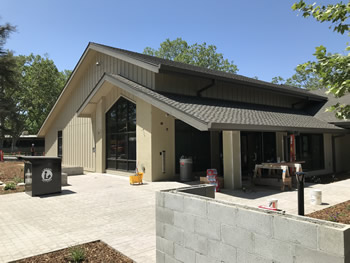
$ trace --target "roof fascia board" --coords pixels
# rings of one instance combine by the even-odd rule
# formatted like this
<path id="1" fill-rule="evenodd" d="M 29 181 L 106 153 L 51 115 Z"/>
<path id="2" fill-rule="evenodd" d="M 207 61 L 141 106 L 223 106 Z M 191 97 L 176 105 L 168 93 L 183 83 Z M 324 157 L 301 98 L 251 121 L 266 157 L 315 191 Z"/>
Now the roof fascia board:
<path id="1" fill-rule="evenodd" d="M 270 87 L 266 84 L 263 83 L 259 84 L 253 83 L 246 81 L 234 79 L 227 78 L 222 76 L 217 76 L 210 74 L 203 73 L 185 69 L 182 69 L 162 64 L 160 68 L 159 73 L 177 73 L 189 75 L 194 76 L 204 77 L 209 79 L 213 79 L 214 78 L 225 82 L 243 84 L 249 86 L 261 88 L 263 88 L 279 94 L 285 95 L 287 94 L 306 99 L 311 99 L 315 101 L 326 101 L 329 99 L 325 96 L 322 96 L 311 93 L 310 94 L 306 94 L 302 92 L 295 91 L 289 90 L 280 90 L 280 89 L 276 87 Z"/>
<path id="2" fill-rule="evenodd" d="M 252 131 L 268 131 L 272 132 L 281 131 L 285 132 L 292 131 L 296 131 L 308 133 L 338 133 L 336 134 L 343 133 L 348 133 L 348 131 L 344 129 L 340 128 L 329 129 L 315 128 L 292 127 L 274 126 L 253 125 L 239 124 L 235 124 L 215 123 L 210 123 L 209 126 L 209 130 L 231 130 Z"/>
<path id="3" fill-rule="evenodd" d="M 104 83 L 104 82 L 108 82 L 128 92 L 152 105 L 169 114 L 183 121 L 201 131 L 207 131 L 208 127 L 207 123 L 203 122 L 192 117 L 178 110 L 177 110 L 170 106 L 154 98 L 135 89 L 131 86 L 109 75 L 105 74 L 100 80 L 87 98 L 84 102 L 79 108 L 77 112 L 78 117 L 89 102 L 97 93 L 99 89 Z"/>
<path id="4" fill-rule="evenodd" d="M 70 76 L 61 92 L 54 105 L 50 111 L 48 115 L 42 125 L 38 133 L 37 132 L 37 136 L 43 136 L 46 134 L 42 134 L 45 127 L 48 121 L 56 107 L 58 103 L 62 97 L 66 90 L 69 85 L 74 77 L 83 60 L 84 60 L 88 53 L 90 49 L 90 44 L 92 43 L 89 43 L 85 49 L 78 62 L 74 68 Z"/>
<path id="5" fill-rule="evenodd" d="M 120 53 L 116 50 L 110 50 L 109 48 L 97 45 L 93 43 L 91 45 L 91 49 L 92 49 L 98 52 L 103 53 L 110 56 L 123 60 L 129 63 L 133 64 L 151 71 L 157 73 L 159 72 L 159 65 L 149 63 L 141 61 L 142 60 L 135 59 L 130 56 L 123 54 Z"/>

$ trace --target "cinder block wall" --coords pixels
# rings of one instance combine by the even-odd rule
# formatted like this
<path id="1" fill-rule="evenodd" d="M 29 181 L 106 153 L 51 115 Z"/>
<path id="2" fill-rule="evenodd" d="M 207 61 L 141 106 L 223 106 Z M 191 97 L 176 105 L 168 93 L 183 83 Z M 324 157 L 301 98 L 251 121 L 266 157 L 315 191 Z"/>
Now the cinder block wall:
<path id="1" fill-rule="evenodd" d="M 308 262 L 327 263 L 350 262 L 350 227 L 346 225 L 328 222 L 304 217 L 279 214 L 220 201 L 213 199 L 175 191 L 156 193 L 156 236 L 157 262 L 187 262 L 191 263 L 220 262 L 238 263 L 253 262 L 274 262 L 289 263 Z"/>

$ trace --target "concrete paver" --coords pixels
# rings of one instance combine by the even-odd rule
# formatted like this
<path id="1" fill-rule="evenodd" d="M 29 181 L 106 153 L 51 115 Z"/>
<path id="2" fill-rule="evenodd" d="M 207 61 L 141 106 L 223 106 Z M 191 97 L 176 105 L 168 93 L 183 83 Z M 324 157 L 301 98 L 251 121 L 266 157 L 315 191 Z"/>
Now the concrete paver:
<path id="1" fill-rule="evenodd" d="M 180 187 L 189 185 L 176 182 L 162 182 L 148 183 L 138 186 L 130 186 L 128 178 L 123 176 L 94 173 L 80 176 L 69 176 L 69 186 L 63 187 L 63 194 L 59 195 L 43 197 L 31 197 L 24 193 L 19 193 L 0 196 L 0 262 L 5 262 L 44 253 L 74 245 L 96 240 L 101 240 L 138 262 L 155 262 L 155 191 Z M 267 199 L 274 198 L 279 199 L 279 207 L 289 213 L 297 214 L 297 191 L 282 191 L 260 188 L 253 192 L 248 192 L 225 190 L 221 193 L 216 193 L 216 198 L 246 205 L 256 206 L 267 203 Z M 305 190 L 306 213 L 324 208 L 350 199 L 350 180 L 347 180 L 327 185 L 310 185 Z M 323 200 L 328 205 L 314 206 L 309 205 L 309 191 L 314 188 L 323 190 Z"/>
<path id="2" fill-rule="evenodd" d="M 173 182 L 147 183 L 139 186 L 130 186 L 128 178 L 122 176 L 102 174 L 90 174 L 79 176 L 69 176 L 69 182 L 70 186 L 64 187 L 64 194 L 44 197 L 31 197 L 24 193 L 19 193 L 0 196 L 0 262 L 5 262 L 44 253 L 74 245 L 95 240 L 101 240 L 138 262 L 155 262 L 155 191 L 159 190 L 184 186 L 184 184 Z"/>

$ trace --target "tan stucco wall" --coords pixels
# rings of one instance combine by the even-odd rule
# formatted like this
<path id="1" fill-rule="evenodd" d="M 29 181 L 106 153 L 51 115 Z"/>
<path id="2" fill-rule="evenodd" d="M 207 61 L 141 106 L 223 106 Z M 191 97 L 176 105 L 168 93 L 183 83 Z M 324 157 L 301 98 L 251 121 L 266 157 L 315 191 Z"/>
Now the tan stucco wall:
<path id="1" fill-rule="evenodd" d="M 175 119 L 171 116 L 162 111 L 157 108 L 152 106 L 152 181 L 165 180 L 169 180 L 174 179 L 175 173 Z M 165 173 L 162 172 L 162 151 L 165 151 Z"/>
<path id="2" fill-rule="evenodd" d="M 335 138 L 335 147 L 336 167 L 336 172 L 339 172 L 350 171 L 350 134 L 338 137 Z"/>
<path id="3" fill-rule="evenodd" d="M 225 188 L 230 189 L 237 189 L 241 188 L 242 184 L 241 169 L 241 160 L 240 131 L 223 131 L 223 155 L 224 177 L 224 182 Z"/>

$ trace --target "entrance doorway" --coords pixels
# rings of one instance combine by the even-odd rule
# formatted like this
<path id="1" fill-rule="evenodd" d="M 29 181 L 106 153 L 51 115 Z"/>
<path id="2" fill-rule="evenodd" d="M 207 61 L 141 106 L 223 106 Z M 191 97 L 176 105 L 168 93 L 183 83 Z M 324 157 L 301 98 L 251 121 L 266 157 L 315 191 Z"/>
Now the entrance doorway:
<path id="1" fill-rule="evenodd" d="M 263 162 L 276 162 L 276 134 L 273 132 L 241 132 L 241 158 L 242 176 L 242 180 L 249 180 L 252 178 L 256 164 L 259 164 Z"/>

